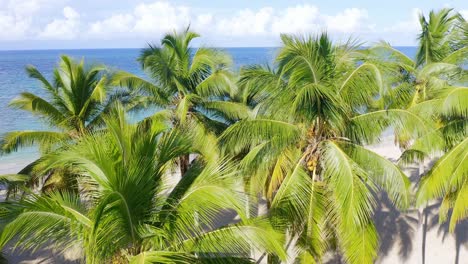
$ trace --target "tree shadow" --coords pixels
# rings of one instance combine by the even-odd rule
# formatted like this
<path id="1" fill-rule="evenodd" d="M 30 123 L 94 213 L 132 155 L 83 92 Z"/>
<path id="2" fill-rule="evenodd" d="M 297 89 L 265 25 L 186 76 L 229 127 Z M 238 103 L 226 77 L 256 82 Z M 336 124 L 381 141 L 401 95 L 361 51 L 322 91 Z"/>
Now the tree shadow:
<path id="1" fill-rule="evenodd" d="M 398 247 L 398 253 L 401 260 L 404 261 L 408 259 L 412 252 L 415 231 L 414 227 L 418 225 L 419 221 L 419 215 L 417 210 L 409 210 L 406 212 L 402 212 L 395 207 L 388 197 L 386 193 L 382 192 L 377 195 L 378 199 L 378 205 L 375 211 L 374 217 L 374 221 L 380 238 L 379 259 L 382 259 L 389 254 L 392 249 L 396 246 Z"/>
<path id="2" fill-rule="evenodd" d="M 463 220 L 457 224 L 455 230 L 452 232 L 449 231 L 449 220 L 443 223 L 439 223 L 439 219 L 438 210 L 441 203 L 437 203 L 427 210 L 428 220 L 427 231 L 437 228 L 437 235 L 441 236 L 442 242 L 450 238 L 454 239 L 455 243 L 455 264 L 460 264 L 460 252 L 463 247 L 468 250 L 468 219 Z M 450 211 L 447 219 L 450 219 L 451 213 Z"/>
<path id="3" fill-rule="evenodd" d="M 64 256 L 63 252 L 57 252 L 51 247 L 45 247 L 33 252 L 26 251 L 26 252 L 15 250 L 11 250 L 13 249 L 9 247 L 5 249 L 3 259 L 4 260 L 0 259 L 0 263 L 26 263 L 49 264 L 57 263 L 70 264 L 75 264 L 82 263 L 82 258 L 74 259 L 69 259 Z"/>

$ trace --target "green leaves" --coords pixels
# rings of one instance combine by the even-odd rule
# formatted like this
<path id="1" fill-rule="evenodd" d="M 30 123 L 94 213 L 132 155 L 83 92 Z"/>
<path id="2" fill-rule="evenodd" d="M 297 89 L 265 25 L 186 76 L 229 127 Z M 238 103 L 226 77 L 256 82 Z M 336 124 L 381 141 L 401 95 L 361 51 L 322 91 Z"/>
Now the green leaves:
<path id="1" fill-rule="evenodd" d="M 323 173 L 325 180 L 329 182 L 335 196 L 336 200 L 339 205 L 343 219 L 347 226 L 363 227 L 367 224 L 373 211 L 375 205 L 375 201 L 372 196 L 371 189 L 369 191 L 368 187 L 373 188 L 373 184 L 367 180 L 368 176 L 366 172 L 340 148 L 336 143 L 330 141 L 323 144 L 323 163 L 324 173 Z"/>
<path id="2" fill-rule="evenodd" d="M 416 57 L 417 65 L 420 65 L 435 62 L 439 62 L 444 59 L 447 55 L 453 51 L 453 48 L 456 41 L 456 34 L 455 36 L 457 26 L 463 21 L 461 15 L 448 8 L 444 8 L 437 12 L 432 10 L 429 14 L 428 20 L 421 13 L 419 17 L 421 29 L 421 32 L 418 37 L 419 41 L 419 45 Z"/>
<path id="3" fill-rule="evenodd" d="M 234 164 L 219 159 L 216 146 L 200 146 L 200 138 L 210 138 L 196 127 L 148 130 L 154 127 L 128 123 L 122 106 L 117 105 L 112 114 L 105 118 L 107 130 L 86 134 L 75 144 L 69 144 L 43 157 L 41 163 L 45 170 L 68 169 L 76 175 L 80 193 L 52 192 L 36 195 L 27 193 L 24 200 L 6 204 L 0 216 L 6 225 L 0 237 L 0 246 L 15 239 L 15 247 L 29 249 L 51 242 L 62 244 L 78 243 L 84 250 L 87 262 L 103 262 L 123 257 L 122 252 L 137 256 L 129 258 L 136 263 L 194 263 L 221 263 L 225 261 L 249 261 L 252 248 L 276 254 L 284 260 L 283 236 L 273 229 L 268 221 L 247 219 L 242 204 L 244 197 L 239 193 Z M 198 153 L 188 170 L 178 182 L 169 177 L 172 163 L 180 157 L 194 152 Z M 234 210 L 244 221 L 236 225 L 218 228 L 216 223 L 225 210 Z M 5 180 L 12 181 L 21 177 L 4 176 Z"/>
<path id="4" fill-rule="evenodd" d="M 61 113 L 61 111 L 51 104 L 44 99 L 31 93 L 22 92 L 20 96 L 14 99 L 10 102 L 9 106 L 20 109 L 28 111 L 33 113 L 33 114 L 45 119 L 51 123 L 60 127 L 64 126 L 65 120 L 66 117 Z"/>
<path id="5" fill-rule="evenodd" d="M 461 190 L 462 185 L 466 184 L 466 174 L 468 170 L 466 159 L 468 155 L 467 149 L 468 143 L 468 138 L 465 139 L 439 159 L 433 167 L 423 179 L 420 184 L 420 187 L 418 191 L 418 205 L 429 200 L 442 197 L 447 193 Z"/>
<path id="6" fill-rule="evenodd" d="M 33 195 L 19 202 L 14 202 L 10 203 L 6 202 L 2 203 L 2 207 L 6 209 L 8 213 L 2 213 L 1 218 L 2 221 L 9 220 L 7 224 L 3 229 L 0 238 L 0 246 L 4 246 L 6 243 L 15 238 L 14 246 L 22 250 L 35 249 L 46 244 L 55 243 L 62 246 L 57 248 L 63 250 L 67 248 L 62 245 L 71 245 L 79 240 L 80 234 L 82 230 L 79 223 L 89 223 L 89 220 L 83 214 L 85 210 L 77 195 L 69 193 L 57 193 L 53 192 L 46 196 L 39 196 Z"/>
<path id="7" fill-rule="evenodd" d="M 221 143 L 223 147 L 234 153 L 239 152 L 245 148 L 256 145 L 272 138 L 278 138 L 277 143 L 282 145 L 280 146 L 287 146 L 299 140 L 301 135 L 301 130 L 295 126 L 295 125 L 280 121 L 263 119 L 254 119 L 250 120 L 243 120 L 238 122 L 226 130 L 221 137 Z"/>
<path id="8" fill-rule="evenodd" d="M 61 141 L 69 139 L 69 136 L 65 134 L 60 132 L 42 131 L 16 131 L 12 132 L 9 132 L 3 135 L 0 141 L 1 147 L 1 151 L 5 153 L 9 153 L 17 150 L 18 148 L 30 146 L 37 144 L 41 147 L 42 150 L 48 150 L 52 149 L 55 145 L 59 144 Z"/>
<path id="9" fill-rule="evenodd" d="M 391 126 L 394 130 L 396 135 L 401 138 L 417 138 L 429 132 L 434 128 L 434 124 L 425 119 L 427 117 L 422 117 L 410 111 L 401 109 L 390 109 L 386 110 L 373 111 L 353 117 L 350 124 L 344 134 L 353 141 L 357 142 L 370 144 L 375 143 L 385 130 Z"/>
<path id="10" fill-rule="evenodd" d="M 410 205 L 410 182 L 408 178 L 399 167 L 392 162 L 381 156 L 359 145 L 344 141 L 338 142 L 338 146 L 364 170 L 367 172 L 368 180 L 372 181 L 372 185 L 375 185 L 385 190 L 395 204 L 402 210 L 407 209 Z"/>
<path id="11" fill-rule="evenodd" d="M 347 101 L 349 105 L 354 106 L 364 106 L 368 105 L 373 101 L 376 96 L 385 94 L 383 80 L 379 69 L 374 65 L 370 63 L 365 62 L 349 73 L 346 77 L 341 86 L 339 92 L 345 101 Z"/>
<path id="12" fill-rule="evenodd" d="M 241 256 L 248 259 L 250 256 L 251 244 L 255 245 L 254 249 L 258 250 L 261 252 L 273 253 L 280 257 L 283 261 L 286 257 L 286 254 L 283 249 L 283 243 L 284 243 L 282 235 L 273 230 L 267 221 L 257 220 L 252 222 L 242 223 L 230 226 L 223 227 L 211 232 L 208 232 L 198 237 L 183 241 L 181 246 L 187 250 L 193 252 L 208 256 L 217 256 L 219 252 L 223 252 L 227 255 L 237 256 Z"/>
<path id="13" fill-rule="evenodd" d="M 165 35 L 158 46 L 151 45 L 141 53 L 139 60 L 151 80 L 120 71 L 108 76 L 104 67 L 84 67 L 84 63 L 63 56 L 50 82 L 34 67 L 27 67 L 28 74 L 42 83 L 50 101 L 29 93 L 22 93 L 10 106 L 32 112 L 52 125 L 53 131 L 22 131 L 6 133 L 2 138 L 2 152 L 8 153 L 22 146 L 41 145 L 45 154 L 26 171 L 36 175 L 2 175 L 0 182 L 25 191 L 21 198 L 2 203 L 0 217 L 5 226 L 0 235 L 0 247 L 12 242 L 15 248 L 32 249 L 51 242 L 63 250 L 64 243 L 81 246 L 86 263 L 124 262 L 127 258 L 130 263 L 253 263 L 252 252 L 259 252 L 274 258 L 302 263 L 320 263 L 324 255 L 333 250 L 339 252 L 347 263 L 374 263 L 378 253 L 378 236 L 373 220 L 377 192 L 384 191 L 399 209 L 404 210 L 411 206 L 410 180 L 395 163 L 367 149 L 364 144 L 377 143 L 386 129 L 393 130 L 396 140 L 405 151 L 399 161 L 412 162 L 436 155 L 443 155 L 421 180 L 417 194 L 417 205 L 441 198 L 440 220 L 445 222 L 451 209 L 450 230 L 460 221 L 468 217 L 467 142 L 468 93 L 464 83 L 466 75 L 461 66 L 466 51 L 455 38 L 460 17 L 448 9 L 421 18 L 420 47 L 415 61 L 383 42 L 369 49 L 363 49 L 353 40 L 340 44 L 333 43 L 326 33 L 305 37 L 281 35 L 283 44 L 273 66 L 245 66 L 237 77 L 229 70 L 232 62 L 225 52 L 207 48 L 191 49 L 190 44 L 199 35 L 189 30 Z M 155 105 L 166 108 L 140 122 L 129 123 L 125 112 Z M 45 180 L 43 192 L 37 194 L 26 186 L 39 179 Z M 263 201 L 267 210 L 255 212 Z M 236 215 L 226 221 L 227 212 Z M 295 259 L 287 255 L 294 251 Z"/>
<path id="14" fill-rule="evenodd" d="M 247 183 L 255 190 L 262 185 L 269 205 L 271 217 L 277 228 L 288 234 L 298 253 L 297 261 L 318 262 L 333 243 L 349 263 L 371 263 L 377 257 L 378 237 L 372 219 L 373 211 L 376 205 L 375 193 L 380 190 L 386 191 L 393 202 L 403 210 L 410 205 L 409 181 L 405 174 L 390 161 L 364 148 L 362 144 L 376 142 L 386 128 L 392 127 L 400 138 L 416 138 L 432 130 L 434 126 L 427 120 L 410 111 L 399 109 L 381 110 L 394 102 L 388 101 L 395 92 L 386 90 L 391 86 L 385 78 L 398 70 L 381 70 L 385 67 L 372 61 L 361 61 L 366 53 L 350 42 L 343 45 L 333 45 L 326 34 L 313 37 L 282 36 L 283 45 L 277 58 L 278 69 L 245 68 L 240 82 L 244 90 L 256 85 L 255 91 L 270 93 L 260 104 L 256 116 L 235 122 L 221 135 L 220 142 L 226 152 L 241 159 L 240 166 L 247 175 Z M 397 54 L 398 61 L 407 58 Z"/>

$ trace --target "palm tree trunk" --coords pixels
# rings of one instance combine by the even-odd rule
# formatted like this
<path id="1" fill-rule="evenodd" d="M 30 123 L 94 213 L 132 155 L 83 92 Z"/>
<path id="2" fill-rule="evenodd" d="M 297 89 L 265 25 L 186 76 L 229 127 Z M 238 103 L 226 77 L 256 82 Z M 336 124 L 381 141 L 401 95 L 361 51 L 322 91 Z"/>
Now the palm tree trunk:
<path id="1" fill-rule="evenodd" d="M 280 261 L 278 257 L 276 255 L 272 254 L 267 254 L 267 264 L 276 264 L 280 263 Z M 269 212 L 271 208 L 271 204 L 270 200 L 267 199 L 266 206 L 267 204 L 267 213 Z"/>
<path id="2" fill-rule="evenodd" d="M 189 154 L 185 155 L 184 155 L 179 158 L 179 164 L 181 175 L 182 178 L 188 170 L 190 163 L 190 161 Z"/>

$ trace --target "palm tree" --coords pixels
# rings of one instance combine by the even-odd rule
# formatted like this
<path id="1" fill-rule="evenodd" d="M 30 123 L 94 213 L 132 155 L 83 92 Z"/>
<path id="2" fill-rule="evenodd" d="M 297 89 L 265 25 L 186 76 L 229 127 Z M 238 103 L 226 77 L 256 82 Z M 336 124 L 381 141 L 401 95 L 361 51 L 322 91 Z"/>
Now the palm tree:
<path id="1" fill-rule="evenodd" d="M 314 263 L 320 261 L 327 249 L 337 247 L 348 263 L 372 263 L 377 254 L 378 236 L 371 218 L 376 201 L 374 195 L 377 190 L 384 189 L 396 205 L 405 209 L 409 204 L 409 181 L 403 172 L 390 161 L 365 148 L 364 144 L 375 143 L 385 128 L 392 124 L 397 132 L 411 132 L 413 137 L 420 135 L 426 130 L 426 122 L 411 112 L 399 109 L 391 109 L 383 99 L 387 92 L 379 68 L 371 63 L 360 60 L 365 54 L 352 41 L 341 45 L 333 45 L 326 33 L 316 37 L 298 37 L 282 35 L 283 46 L 276 59 L 277 69 L 255 67 L 245 73 L 241 79 L 266 91 L 270 96 L 258 105 L 256 116 L 239 121 L 227 129 L 221 137 L 221 144 L 228 153 L 241 158 L 240 163 L 246 173 L 250 173 L 253 186 L 264 190 L 272 219 L 279 226 L 288 230 L 290 240 L 287 245 L 296 245 L 298 254 L 296 260 L 302 263 Z"/>
<path id="2" fill-rule="evenodd" d="M 160 46 L 152 45 L 142 51 L 139 60 L 143 69 L 150 76 L 153 81 L 148 81 L 140 77 L 124 72 L 118 73 L 114 78 L 114 84 L 128 87 L 139 93 L 141 99 L 139 104 L 134 107 L 152 105 L 163 106 L 169 109 L 171 122 L 175 125 L 184 125 L 187 119 L 195 121 L 204 126 L 208 132 L 220 133 L 226 126 L 215 114 L 223 110 L 229 111 L 233 104 L 226 104 L 224 99 L 234 90 L 233 76 L 229 69 L 232 62 L 230 57 L 225 53 L 219 50 L 207 48 L 192 49 L 190 45 L 193 39 L 200 36 L 188 29 L 180 33 L 167 34 L 162 38 Z M 180 169 L 183 175 L 187 171 L 189 160 L 189 155 L 180 158 Z"/>
<path id="3" fill-rule="evenodd" d="M 77 62 L 66 56 L 62 56 L 59 65 L 53 72 L 53 80 L 49 81 L 35 66 L 28 66 L 26 70 L 29 76 L 39 81 L 45 93 L 45 98 L 29 92 L 24 92 L 10 102 L 11 107 L 27 111 L 45 123 L 51 130 L 34 130 L 14 131 L 3 134 L 0 141 L 1 153 L 9 153 L 20 148 L 34 145 L 39 146 L 42 152 L 46 153 L 61 146 L 64 142 L 75 141 L 85 133 L 102 125 L 102 114 L 108 112 L 114 102 L 125 98 L 126 92 L 112 92 L 108 82 L 105 68 L 101 66 L 95 66 L 91 67 L 85 66 L 84 61 Z M 47 173 L 46 185 L 53 185 L 65 188 L 69 187 L 73 178 L 62 170 L 55 169 L 54 173 Z M 21 171 L 20 174 L 30 174 L 37 161 Z"/>
<path id="4" fill-rule="evenodd" d="M 438 125 L 436 129 L 433 130 L 414 141 L 410 148 L 403 153 L 401 160 L 406 163 L 423 160 L 425 158 L 430 157 L 434 158 L 440 156 L 430 170 L 425 174 L 421 175 L 421 179 L 418 184 L 417 199 L 417 205 L 420 206 L 436 199 L 442 199 L 440 210 L 440 223 L 445 222 L 448 218 L 449 210 L 453 209 L 451 214 L 449 227 L 450 231 L 454 231 L 457 222 L 467 218 L 468 208 L 467 200 L 468 188 L 468 183 L 467 179 L 468 173 L 468 123 L 467 119 L 468 115 L 468 87 L 447 87 L 439 96 L 421 103 L 413 107 L 413 111 L 421 115 L 431 116 Z"/>
<path id="5" fill-rule="evenodd" d="M 378 60 L 383 58 L 384 64 L 388 68 L 398 70 L 389 72 L 397 77 L 394 83 L 395 87 L 388 96 L 395 106 L 404 108 L 434 123 L 434 128 L 413 142 L 408 141 L 406 137 L 400 138 L 406 149 L 400 159 L 402 163 L 422 162 L 427 158 L 432 158 L 446 152 L 426 174 L 421 173 L 421 179 L 417 196 L 417 205 L 420 206 L 434 199 L 444 197 L 440 213 L 440 221 L 446 221 L 449 208 L 454 207 L 454 201 L 465 193 L 462 190 L 465 183 L 455 179 L 462 179 L 467 171 L 464 167 L 466 155 L 463 145 L 467 135 L 467 125 L 466 118 L 468 105 L 466 83 L 466 72 L 463 68 L 467 61 L 468 47 L 463 44 L 466 40 L 466 23 L 461 15 L 450 9 L 443 9 L 437 12 L 431 11 L 428 18 L 420 15 L 421 32 L 418 37 L 419 45 L 415 60 L 394 49 L 385 43 L 381 43 L 370 49 L 372 54 L 377 55 Z M 456 212 L 451 220 L 450 227 L 452 231 L 457 221 L 464 217 L 463 211 L 468 207 L 458 200 Z"/>
<path id="6" fill-rule="evenodd" d="M 419 17 L 419 20 L 421 28 L 421 32 L 418 37 L 419 42 L 416 57 L 416 66 L 426 65 L 435 62 L 442 62 L 448 59 L 446 58 L 451 56 L 454 61 L 457 57 L 462 58 L 468 54 L 468 50 L 466 46 L 460 46 L 456 44 L 460 38 L 459 33 L 460 27 L 464 21 L 463 16 L 449 8 L 445 8 L 436 12 L 432 10 L 429 14 L 428 20 L 422 13 Z M 452 54 L 458 50 L 458 54 Z"/>
<path id="7" fill-rule="evenodd" d="M 232 165 L 222 160 L 213 160 L 200 154 L 190 167 L 186 175 L 175 183 L 170 173 L 175 161 L 181 156 L 193 152 L 194 143 L 199 140 L 193 130 L 171 129 L 169 124 L 153 122 L 150 129 L 143 124 L 127 124 L 123 107 L 118 106 L 112 116 L 105 118 L 107 130 L 87 134 L 76 144 L 71 144 L 57 152 L 49 154 L 43 159 L 52 168 L 65 166 L 76 173 L 82 187 L 80 194 L 55 191 L 43 194 L 28 193 L 24 199 L 2 203 L 1 219 L 6 222 L 0 237 L 0 247 L 10 241 L 19 249 L 32 249 L 39 246 L 54 244 L 57 249 L 65 249 L 69 246 L 77 245 L 84 250 L 83 255 L 87 263 L 127 262 L 136 263 L 251 263 L 249 252 L 251 248 L 277 254 L 284 259 L 282 236 L 273 230 L 266 219 L 246 219 L 239 205 L 239 194 L 236 190 L 235 171 Z M 228 209 L 236 210 L 242 218 L 241 222 L 220 226 L 217 222 L 221 212 Z M 216 144 L 210 146 L 211 151 L 217 151 Z"/>
<path id="8" fill-rule="evenodd" d="M 420 18 L 421 28 L 421 32 L 418 38 L 419 43 L 417 53 L 414 60 L 403 53 L 393 48 L 388 43 L 382 42 L 369 49 L 369 55 L 367 59 L 372 60 L 376 63 L 383 62 L 383 68 L 387 69 L 389 77 L 393 76 L 397 76 L 391 84 L 394 86 L 391 92 L 393 97 L 394 106 L 407 108 L 423 101 L 427 100 L 436 95 L 438 89 L 444 88 L 448 85 L 452 85 L 466 78 L 466 74 L 463 73 L 462 67 L 466 62 L 466 58 L 468 54 L 468 46 L 460 45 L 461 41 L 460 36 L 464 21 L 461 15 L 452 11 L 452 9 L 443 9 L 438 12 L 431 11 L 428 20 L 421 14 Z"/>
<path id="9" fill-rule="evenodd" d="M 464 22 L 463 17 L 451 9 L 443 9 L 437 12 L 431 11 L 427 20 L 421 13 L 420 17 L 421 31 L 418 37 L 419 44 L 416 56 L 414 60 L 389 44 L 384 42 L 379 43 L 368 50 L 367 59 L 380 66 L 381 71 L 387 72 L 383 77 L 389 81 L 389 90 L 386 101 L 391 102 L 391 107 L 409 109 L 421 102 L 437 97 L 439 93 L 449 86 L 455 86 L 466 80 L 466 73 L 463 69 L 468 53 L 468 47 L 462 44 L 463 26 Z M 396 138 L 401 147 L 406 148 L 410 145 L 409 136 L 402 134 Z"/>

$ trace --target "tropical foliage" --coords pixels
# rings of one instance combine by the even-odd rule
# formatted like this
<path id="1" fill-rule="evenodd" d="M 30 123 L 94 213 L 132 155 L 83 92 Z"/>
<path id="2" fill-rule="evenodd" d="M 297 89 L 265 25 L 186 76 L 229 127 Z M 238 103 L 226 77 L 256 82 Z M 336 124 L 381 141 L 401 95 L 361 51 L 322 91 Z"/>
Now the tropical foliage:
<path id="1" fill-rule="evenodd" d="M 5 155 L 22 147 L 39 146 L 42 156 L 17 174 L 0 175 L 0 185 L 7 186 L 9 193 L 22 193 L 0 203 L 0 248 L 27 251 L 48 247 L 64 252 L 72 248 L 79 249 L 80 261 L 87 263 L 279 263 L 322 263 L 330 252 L 336 253 L 347 263 L 372 263 L 378 258 L 379 238 L 373 219 L 380 192 L 385 192 L 396 207 L 402 210 L 440 199 L 440 222 L 450 220 L 450 231 L 462 220 L 468 218 L 468 151 L 467 22 L 450 8 L 420 16 L 421 31 L 417 37 L 419 44 L 413 59 L 383 41 L 366 49 L 352 39 L 343 43 L 333 42 L 326 33 L 305 36 L 281 35 L 282 44 L 272 65 L 244 65 L 236 74 L 230 56 L 222 50 L 203 47 L 195 49 L 190 45 L 199 35 L 188 29 L 163 36 L 159 45 L 149 45 L 137 59 L 148 78 L 121 71 L 110 72 L 103 66 L 90 66 L 63 55 L 51 81 L 33 67 L 28 65 L 27 74 L 43 85 L 45 97 L 25 92 L 11 102 L 12 107 L 28 111 L 45 122 L 49 130 L 8 132 L 1 138 L 1 152 Z M 392 131 L 403 153 L 397 164 L 372 151 L 368 146 L 379 142 L 387 131 Z M 424 162 L 431 159 L 436 161 L 416 184 L 417 190 L 413 200 L 409 180 L 400 167 L 408 163 Z M 150 114 L 142 120 L 128 120 L 127 113 L 142 110 Z"/>
<path id="2" fill-rule="evenodd" d="M 444 222 L 448 217 L 449 210 L 453 208 L 449 229 L 453 231 L 457 222 L 468 216 L 468 204 L 466 204 L 467 186 L 467 151 L 466 144 L 468 132 L 468 95 L 466 63 L 468 62 L 468 46 L 460 44 L 466 41 L 467 22 L 457 13 L 450 9 L 443 9 L 437 12 L 431 11 L 428 18 L 421 15 L 420 19 L 421 27 L 421 32 L 418 38 L 419 45 L 415 61 L 384 43 L 373 47 L 375 56 L 376 52 L 389 68 L 394 68 L 404 77 L 399 79 L 393 95 L 393 100 L 402 107 L 434 124 L 433 129 L 416 140 L 410 143 L 406 142 L 408 148 L 401 157 L 401 161 L 405 163 L 417 161 L 421 162 L 425 159 L 443 155 L 426 174 L 422 176 L 417 195 L 417 204 L 422 205 L 434 199 L 442 199 L 442 205 L 440 211 L 440 221 Z"/>
<path id="3" fill-rule="evenodd" d="M 160 45 L 150 45 L 142 51 L 138 60 L 141 64 L 142 68 L 153 81 L 150 81 L 127 72 L 118 72 L 113 78 L 113 83 L 131 89 L 138 97 L 131 109 L 138 109 L 145 108 L 149 106 L 162 107 L 168 112 L 168 118 L 174 126 L 183 126 L 188 120 L 193 121 L 204 127 L 207 133 L 218 133 L 227 127 L 224 118 L 236 118 L 240 109 L 245 109 L 244 105 L 224 100 L 236 92 L 234 77 L 230 69 L 232 61 L 229 55 L 220 50 L 205 48 L 191 49 L 190 44 L 199 35 L 187 29 L 181 33 L 168 34 L 163 37 Z M 182 156 L 179 163 L 181 172 L 186 173 L 188 165 L 188 156 Z"/>
<path id="4" fill-rule="evenodd" d="M 186 175 L 173 186 L 168 184 L 171 178 L 170 170 L 175 159 L 192 151 L 193 143 L 198 138 L 191 131 L 171 130 L 163 123 L 155 124 L 149 129 L 143 126 L 127 123 L 123 109 L 118 106 L 113 116 L 104 119 L 108 129 L 104 132 L 87 133 L 78 144 L 69 145 L 60 151 L 43 157 L 50 166 L 69 167 L 78 175 L 81 190 L 80 194 L 67 192 L 52 192 L 47 195 L 28 193 L 23 200 L 4 203 L 2 219 L 14 219 L 5 226 L 0 239 L 1 246 L 15 237 L 19 237 L 16 246 L 22 249 L 31 249 L 51 243 L 58 248 L 77 244 L 82 248 L 87 263 L 101 263 L 109 261 L 124 261 L 127 257 L 134 263 L 234 263 L 239 259 L 248 260 L 252 244 L 258 250 L 276 253 L 283 257 L 281 236 L 268 226 L 268 221 L 260 219 L 244 219 L 236 224 L 216 228 L 220 210 L 229 209 L 237 210 L 240 216 L 244 215 L 240 209 L 233 168 L 225 161 L 211 161 L 202 155 L 197 156 Z"/>
<path id="5" fill-rule="evenodd" d="M 449 228 L 452 232 L 458 222 L 468 217 L 468 206 L 467 202 L 468 178 L 468 150 L 467 146 L 468 138 L 468 86 L 466 65 L 468 61 L 468 51 L 467 40 L 468 24 L 460 15 L 449 10 L 445 9 L 436 13 L 431 12 L 428 24 L 434 26 L 427 28 L 428 36 L 421 35 L 420 40 L 423 44 L 425 41 L 430 49 L 426 53 L 426 57 L 433 57 L 440 56 L 443 62 L 459 64 L 457 78 L 448 78 L 441 92 L 434 96 L 433 100 L 428 100 L 420 107 L 422 114 L 429 114 L 439 125 L 436 131 L 415 142 L 414 147 L 422 156 L 432 154 L 436 151 L 444 153 L 422 180 L 418 192 L 418 204 L 434 199 L 442 199 L 440 210 L 440 223 L 448 220 L 448 212 L 452 209 Z M 445 40 L 433 43 L 427 40 L 436 34 Z M 426 144 L 421 144 L 420 141 L 426 141 Z"/>
<path id="6" fill-rule="evenodd" d="M 38 146 L 43 154 L 59 148 L 65 143 L 76 141 L 86 132 L 97 129 L 102 126 L 102 115 L 110 110 L 113 103 L 117 101 L 125 102 L 129 100 L 127 91 L 115 91 L 109 86 L 106 67 L 97 65 L 93 66 L 85 65 L 83 60 L 78 62 L 66 56 L 62 56 L 58 67 L 54 70 L 51 82 L 34 66 L 27 66 L 26 70 L 29 77 L 35 79 L 42 85 L 44 97 L 30 92 L 24 92 L 10 102 L 11 107 L 26 111 L 42 120 L 46 130 L 35 130 L 13 131 L 2 135 L 0 153 L 9 153 L 23 147 Z M 43 189 L 68 188 L 75 183 L 73 175 L 61 169 L 57 168 L 41 175 L 35 175 L 33 168 L 41 161 L 37 160 L 18 173 L 35 177 L 23 178 L 31 183 L 38 183 L 38 177 L 46 176 L 43 182 Z"/>
<path id="7" fill-rule="evenodd" d="M 385 92 L 382 78 L 378 67 L 362 60 L 363 55 L 352 41 L 341 45 L 333 45 L 326 33 L 316 37 L 304 38 L 282 35 L 283 45 L 276 59 L 277 69 L 273 70 L 260 67 L 253 67 L 245 70 L 240 79 L 265 90 L 271 95 L 261 102 L 255 117 L 245 119 L 229 127 L 221 137 L 223 147 L 235 156 L 244 153 L 239 161 L 246 174 L 250 175 L 251 186 L 264 193 L 275 221 L 289 232 L 291 237 L 295 239 L 299 252 L 297 260 L 303 263 L 319 262 L 326 250 L 335 247 L 342 252 L 349 263 L 370 263 L 375 259 L 378 247 L 377 235 L 371 216 L 376 203 L 374 193 L 379 189 L 387 191 L 389 195 L 400 208 L 407 208 L 409 204 L 409 180 L 396 165 L 366 148 L 363 144 L 376 142 L 384 129 L 391 124 L 399 131 L 411 132 L 415 137 L 423 133 L 428 124 L 407 110 L 378 108 L 380 104 L 376 98 L 382 97 Z"/>

